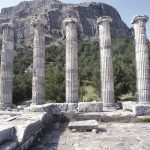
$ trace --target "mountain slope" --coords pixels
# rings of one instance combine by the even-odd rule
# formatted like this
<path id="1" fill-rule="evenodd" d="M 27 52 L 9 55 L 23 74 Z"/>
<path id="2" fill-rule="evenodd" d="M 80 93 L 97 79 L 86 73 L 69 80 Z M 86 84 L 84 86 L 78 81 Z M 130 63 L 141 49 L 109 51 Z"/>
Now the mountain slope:
<path id="1" fill-rule="evenodd" d="M 96 40 L 97 38 L 97 26 L 96 21 L 98 17 L 105 15 L 111 16 L 113 19 L 111 26 L 112 37 L 119 36 L 123 36 L 127 37 L 132 35 L 131 34 L 130 30 L 123 21 L 122 21 L 120 16 L 116 9 L 106 4 L 100 3 L 90 3 L 70 4 L 66 4 L 56 0 L 36 0 L 32 1 L 28 1 L 19 3 L 17 6 L 2 9 L 0 15 L 0 23 L 7 22 L 14 16 L 15 17 L 16 31 L 16 38 L 17 46 L 21 46 L 24 45 L 28 46 L 32 46 L 33 36 L 33 29 L 31 25 L 31 19 L 35 16 L 42 16 L 47 22 L 48 27 L 48 31 L 46 40 L 47 44 L 60 40 L 62 37 L 62 21 L 67 17 L 74 17 L 78 18 L 80 22 L 79 32 L 79 39 L 86 40 Z M 2 34 L 2 32 L 0 29 L 0 34 Z"/>

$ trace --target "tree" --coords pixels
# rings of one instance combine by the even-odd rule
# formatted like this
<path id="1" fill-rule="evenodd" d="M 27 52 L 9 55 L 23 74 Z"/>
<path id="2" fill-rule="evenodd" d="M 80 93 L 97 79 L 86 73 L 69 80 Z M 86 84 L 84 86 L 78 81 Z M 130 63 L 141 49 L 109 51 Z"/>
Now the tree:
<path id="1" fill-rule="evenodd" d="M 32 93 L 32 75 L 30 74 L 17 74 L 14 76 L 13 83 L 13 103 L 15 104 L 19 104 L 21 103 L 25 100 L 31 99 Z"/>
<path id="2" fill-rule="evenodd" d="M 134 43 L 133 39 L 129 38 L 123 38 L 119 37 L 115 39 L 114 38 L 112 46 L 113 52 L 113 57 L 114 75 L 115 93 L 116 97 L 120 96 L 120 95 L 129 93 L 130 92 L 135 93 L 135 85 L 136 79 L 135 81 L 136 76 L 135 67 L 135 56 L 134 47 Z"/>
<path id="3" fill-rule="evenodd" d="M 47 69 L 46 74 L 45 90 L 45 98 L 47 101 L 56 102 L 65 102 L 65 79 L 64 75 L 65 77 L 64 69 L 62 67 L 58 66 L 54 66 L 54 67 Z"/>

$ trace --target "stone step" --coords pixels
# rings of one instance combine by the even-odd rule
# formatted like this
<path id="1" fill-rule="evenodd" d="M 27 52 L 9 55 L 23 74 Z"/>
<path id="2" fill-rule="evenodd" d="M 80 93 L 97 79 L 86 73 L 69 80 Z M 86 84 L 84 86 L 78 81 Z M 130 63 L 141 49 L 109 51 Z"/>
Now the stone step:
<path id="1" fill-rule="evenodd" d="M 107 112 L 99 112 L 83 113 L 64 113 L 61 115 L 61 119 L 64 120 L 74 121 L 74 120 L 78 121 L 87 120 L 95 120 L 99 122 L 131 122 L 135 119 L 135 115 L 131 112 L 130 111 L 116 110 L 117 111 Z"/>
<path id="2" fill-rule="evenodd" d="M 86 130 L 89 130 L 98 129 L 98 122 L 95 120 L 85 120 L 83 121 L 73 121 L 68 124 L 69 129 Z"/>

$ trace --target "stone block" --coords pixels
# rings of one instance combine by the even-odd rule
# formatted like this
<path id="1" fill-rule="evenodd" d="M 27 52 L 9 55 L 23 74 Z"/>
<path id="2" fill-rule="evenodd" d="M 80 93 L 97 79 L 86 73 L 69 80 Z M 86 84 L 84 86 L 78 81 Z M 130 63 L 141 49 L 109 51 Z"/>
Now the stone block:
<path id="1" fill-rule="evenodd" d="M 78 103 L 78 111 L 81 112 L 102 112 L 103 110 L 103 104 L 100 102 L 80 102 L 82 103 Z"/>
<path id="2" fill-rule="evenodd" d="M 88 130 L 97 129 L 98 127 L 98 122 L 95 120 L 85 120 L 83 121 L 73 121 L 69 123 L 69 126 L 68 124 L 69 129 L 74 129 L 81 130 L 79 129 L 84 130 Z"/>
<path id="3" fill-rule="evenodd" d="M 57 104 L 54 106 L 54 103 L 50 103 L 46 104 L 43 104 L 39 105 L 31 104 L 31 106 L 24 108 L 24 111 L 27 112 L 47 112 L 52 113 L 56 111 L 55 107 L 58 107 Z"/>
<path id="4" fill-rule="evenodd" d="M 23 109 L 25 110 L 23 111 L 28 112 L 46 112 L 48 110 L 45 108 L 48 108 L 44 106 L 46 105 L 32 105 Z"/>
<path id="5" fill-rule="evenodd" d="M 38 131 L 42 128 L 42 122 L 39 120 L 33 121 L 29 120 L 26 122 L 22 125 L 23 124 L 16 125 L 16 127 L 15 127 L 17 131 L 18 142 L 22 142 L 26 140 L 32 135 Z"/>
<path id="6" fill-rule="evenodd" d="M 123 110 L 128 110 L 132 111 L 132 107 L 137 104 L 137 102 L 129 101 L 127 102 L 122 102 Z"/>
<path id="7" fill-rule="evenodd" d="M 12 125 L 13 126 L 9 125 L 0 125 L 0 144 L 6 141 L 10 141 L 8 140 L 15 141 L 17 139 L 16 136 L 16 130 L 14 126 Z"/>
<path id="8" fill-rule="evenodd" d="M 1 146 L 0 144 L 0 150 L 15 150 L 17 147 L 17 142 L 10 141 L 6 141 L 8 142 L 4 142 Z"/>
<path id="9" fill-rule="evenodd" d="M 134 105 L 132 108 L 133 114 L 137 116 L 148 115 L 150 115 L 150 104 L 136 104 L 138 105 Z"/>
<path id="10" fill-rule="evenodd" d="M 58 122 L 52 124 L 52 129 L 55 130 L 59 130 L 60 127 L 60 123 Z"/>
<path id="11" fill-rule="evenodd" d="M 66 112 L 68 107 L 68 104 L 66 103 L 54 103 L 51 111 L 52 111 L 52 114 L 62 114 L 62 112 Z"/>
<path id="12" fill-rule="evenodd" d="M 24 109 L 25 111 L 30 112 L 47 112 L 53 114 L 61 114 L 62 112 L 66 112 L 68 107 L 68 104 L 66 103 L 48 103 L 50 104 L 36 105 L 31 105 L 31 106 Z"/>
<path id="13" fill-rule="evenodd" d="M 68 107 L 67 108 L 67 112 L 71 112 L 75 111 L 76 112 L 78 108 L 78 104 L 76 103 L 67 103 Z"/>

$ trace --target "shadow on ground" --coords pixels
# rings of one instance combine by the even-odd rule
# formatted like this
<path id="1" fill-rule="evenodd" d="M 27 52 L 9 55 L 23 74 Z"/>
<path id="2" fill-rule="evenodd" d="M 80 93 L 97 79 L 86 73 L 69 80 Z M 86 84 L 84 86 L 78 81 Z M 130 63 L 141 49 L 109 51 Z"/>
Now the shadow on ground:
<path id="1" fill-rule="evenodd" d="M 57 150 L 58 148 L 59 141 L 61 136 L 65 131 L 67 127 L 67 123 L 63 123 L 65 124 L 60 124 L 60 126 L 59 130 L 52 128 L 48 130 L 44 130 L 36 139 L 32 145 L 27 149 L 30 150 Z"/>

